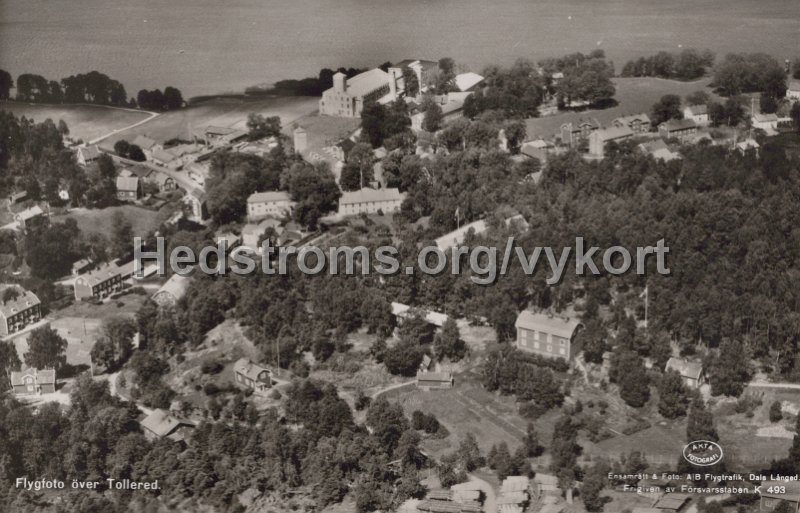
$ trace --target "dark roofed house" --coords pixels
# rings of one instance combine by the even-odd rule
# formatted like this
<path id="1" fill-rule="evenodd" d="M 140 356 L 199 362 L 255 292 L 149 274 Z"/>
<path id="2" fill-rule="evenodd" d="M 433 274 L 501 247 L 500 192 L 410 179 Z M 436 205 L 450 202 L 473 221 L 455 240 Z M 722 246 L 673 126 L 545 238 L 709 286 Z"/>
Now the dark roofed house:
<path id="1" fill-rule="evenodd" d="M 621 128 L 625 127 L 628 128 L 633 132 L 638 134 L 650 132 L 651 126 L 651 120 L 646 113 L 624 116 L 617 118 L 612 121 L 612 126 Z"/>
<path id="2" fill-rule="evenodd" d="M 702 364 L 698 362 L 692 362 L 682 359 L 673 357 L 669 359 L 665 367 L 665 371 L 673 370 L 680 374 L 685 384 L 689 387 L 695 389 L 702 385 L 705 381 L 705 377 Z"/>
<path id="3" fill-rule="evenodd" d="M 72 265 L 72 275 L 77 276 L 90 270 L 93 265 L 92 261 L 88 258 L 84 258 L 77 261 Z"/>
<path id="4" fill-rule="evenodd" d="M 773 512 L 781 503 L 788 503 L 790 511 L 795 512 L 800 511 L 800 483 L 796 481 L 765 481 L 761 484 L 760 503 L 760 511 L 765 512 Z"/>
<path id="5" fill-rule="evenodd" d="M 117 198 L 121 201 L 135 201 L 141 196 L 142 188 L 139 178 L 134 176 L 125 177 L 121 176 L 116 178 Z"/>
<path id="6" fill-rule="evenodd" d="M 272 384 L 272 373 L 268 368 L 252 363 L 248 358 L 241 358 L 235 362 L 233 368 L 235 380 L 237 384 L 246 388 L 250 388 L 256 392 L 264 392 L 271 388 Z"/>
<path id="7" fill-rule="evenodd" d="M 9 195 L 8 199 L 10 204 L 13 205 L 23 201 L 27 199 L 27 191 L 23 190 L 15 192 Z"/>
<path id="8" fill-rule="evenodd" d="M 691 141 L 697 133 L 697 125 L 692 119 L 672 119 L 662 123 L 658 127 L 659 135 L 666 139 L 671 138 L 675 138 L 684 143 Z"/>
<path id="9" fill-rule="evenodd" d="M 561 129 L 561 143 L 569 146 L 574 146 L 578 144 L 583 140 L 587 140 L 593 132 L 600 129 L 601 125 L 597 119 L 593 118 L 583 119 L 574 122 L 570 122 L 562 124 Z"/>
<path id="10" fill-rule="evenodd" d="M 190 218 L 196 222 L 201 223 L 208 218 L 207 201 L 207 196 L 204 190 L 193 188 L 188 190 L 183 199 L 184 203 L 189 206 L 190 214 Z"/>
<path id="11" fill-rule="evenodd" d="M 157 440 L 166 437 L 176 441 L 185 441 L 191 431 L 195 426 L 192 422 L 176 417 L 171 413 L 162 409 L 156 409 L 139 422 L 141 426 L 146 438 L 150 440 Z"/>
<path id="12" fill-rule="evenodd" d="M 570 361 L 581 349 L 574 338 L 581 324 L 576 320 L 543 313 L 535 313 L 527 310 L 520 313 L 515 324 L 517 331 L 517 339 L 516 344 L 518 349 L 544 356 L 561 358 Z"/>
<path id="13" fill-rule="evenodd" d="M 12 371 L 10 374 L 10 380 L 15 394 L 22 395 L 50 393 L 54 393 L 56 381 L 55 370 L 51 369 L 47 369 L 39 370 L 35 368 L 31 368 L 21 371 Z"/>

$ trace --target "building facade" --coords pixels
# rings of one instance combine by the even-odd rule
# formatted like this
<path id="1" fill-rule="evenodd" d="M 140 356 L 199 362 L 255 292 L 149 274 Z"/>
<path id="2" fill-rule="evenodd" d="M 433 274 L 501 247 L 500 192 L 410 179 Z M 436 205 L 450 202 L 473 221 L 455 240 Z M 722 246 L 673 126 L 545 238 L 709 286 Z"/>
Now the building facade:
<path id="1" fill-rule="evenodd" d="M 234 380 L 236 384 L 244 388 L 248 388 L 258 392 L 264 392 L 270 389 L 272 385 L 272 372 L 267 368 L 254 363 L 244 357 L 235 362 L 233 369 L 234 373 Z"/>
<path id="2" fill-rule="evenodd" d="M 37 296 L 32 292 L 26 290 L 21 287 L 11 286 L 3 289 L 3 293 L 8 290 L 13 288 L 18 295 L 12 299 L 4 300 L 0 303 L 0 336 L 4 336 L 15 333 L 34 323 L 38 322 L 42 318 L 41 311 L 41 303 Z"/>
<path id="3" fill-rule="evenodd" d="M 55 370 L 51 369 L 47 369 L 39 370 L 35 368 L 31 368 L 21 371 L 12 371 L 10 374 L 10 379 L 15 395 L 27 395 L 49 393 L 54 393 L 56 381 Z"/>
<path id="4" fill-rule="evenodd" d="M 288 193 L 284 191 L 269 191 L 255 193 L 249 196 L 247 200 L 247 210 L 248 220 L 251 222 L 259 220 L 269 216 L 282 217 L 289 214 L 293 208 L 295 204 L 291 199 Z"/>
<path id="5" fill-rule="evenodd" d="M 692 105 L 684 108 L 683 113 L 685 119 L 690 119 L 700 126 L 707 126 L 710 122 L 707 105 L 703 104 L 704 105 Z"/>
<path id="6" fill-rule="evenodd" d="M 568 361 L 578 354 L 580 347 L 574 338 L 581 324 L 577 320 L 555 316 L 544 313 L 536 313 L 529 311 L 524 311 L 519 314 L 515 324 L 517 332 L 516 347 L 523 351 L 549 357 L 560 358 Z"/>
<path id="7" fill-rule="evenodd" d="M 388 73 L 378 68 L 374 68 L 348 79 L 344 73 L 339 72 L 333 75 L 333 87 L 323 92 L 319 105 L 319 114 L 342 117 L 360 117 L 365 104 L 371 101 L 378 101 L 390 95 L 392 100 L 397 96 L 397 77 L 393 77 Z"/>
<path id="8" fill-rule="evenodd" d="M 127 176 L 129 177 L 120 176 L 116 178 L 117 199 L 121 201 L 135 201 L 141 197 L 142 193 L 142 186 L 138 176 Z"/>
<path id="9" fill-rule="evenodd" d="M 647 114 L 642 113 L 634 115 L 620 117 L 613 120 L 612 122 L 612 126 L 620 128 L 629 128 L 633 133 L 640 134 L 650 132 L 651 128 L 651 120 Z"/>
<path id="10" fill-rule="evenodd" d="M 677 120 L 673 119 L 660 124 L 658 128 L 659 135 L 665 139 L 675 138 L 676 139 L 683 143 L 689 143 L 697 134 L 698 125 L 693 120 L 689 119 L 685 119 Z"/>
<path id="11" fill-rule="evenodd" d="M 374 214 L 381 210 L 384 214 L 399 211 L 406 194 L 399 192 L 398 188 L 374 189 L 365 188 L 357 191 L 344 192 L 340 199 L 338 213 L 340 215 Z"/>
<path id="12" fill-rule="evenodd" d="M 112 264 L 106 264 L 88 273 L 79 276 L 75 279 L 74 286 L 74 293 L 77 300 L 89 299 L 90 298 L 102 299 L 122 289 L 123 283 L 122 275 L 117 267 Z"/>
<path id="13" fill-rule="evenodd" d="M 593 119 L 581 120 L 574 123 L 572 122 L 562 124 L 561 129 L 561 140 L 563 144 L 570 146 L 578 145 L 582 141 L 588 139 L 592 132 L 599 130 L 601 125 L 598 120 L 591 118 Z"/>
<path id="14" fill-rule="evenodd" d="M 604 156 L 606 144 L 610 142 L 619 143 L 634 137 L 635 132 L 626 126 L 613 126 L 613 127 L 602 129 L 592 132 L 589 138 L 589 150 L 591 154 L 600 157 Z"/>

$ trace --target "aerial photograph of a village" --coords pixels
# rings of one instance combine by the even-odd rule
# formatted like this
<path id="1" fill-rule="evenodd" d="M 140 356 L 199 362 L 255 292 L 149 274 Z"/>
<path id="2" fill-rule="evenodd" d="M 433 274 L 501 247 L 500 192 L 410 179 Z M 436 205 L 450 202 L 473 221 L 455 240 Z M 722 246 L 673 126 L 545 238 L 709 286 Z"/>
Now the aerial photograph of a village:
<path id="1" fill-rule="evenodd" d="M 482 0 L 0 0 L 0 513 L 800 513 L 800 5 L 797 0 Z"/>

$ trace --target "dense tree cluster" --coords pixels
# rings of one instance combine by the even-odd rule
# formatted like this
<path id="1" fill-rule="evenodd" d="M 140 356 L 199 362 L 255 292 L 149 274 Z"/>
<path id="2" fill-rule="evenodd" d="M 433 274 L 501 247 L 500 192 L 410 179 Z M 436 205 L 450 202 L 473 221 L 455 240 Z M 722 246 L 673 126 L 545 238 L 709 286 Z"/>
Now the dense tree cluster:
<path id="1" fill-rule="evenodd" d="M 728 54 L 715 67 L 712 85 L 723 95 L 732 96 L 744 93 L 760 92 L 775 98 L 783 98 L 787 90 L 786 75 L 782 66 L 777 60 L 766 54 L 754 53 L 752 54 Z"/>
<path id="2" fill-rule="evenodd" d="M 620 72 L 622 77 L 655 77 L 688 81 L 699 79 L 705 74 L 706 70 L 714 65 L 715 55 L 709 50 L 699 51 L 690 47 L 676 54 L 663 51 L 649 57 L 643 57 L 627 62 Z"/>
<path id="3" fill-rule="evenodd" d="M 127 105 L 128 99 L 124 86 L 117 81 L 97 71 L 92 71 L 85 74 L 78 74 L 63 78 L 60 82 L 47 79 L 39 75 L 31 74 L 23 74 L 18 77 L 16 83 L 16 100 L 28 102 L 55 103 L 88 103 L 104 105 Z"/>
<path id="4" fill-rule="evenodd" d="M 464 104 L 464 115 L 473 118 L 486 111 L 497 111 L 507 117 L 524 118 L 537 116 L 539 107 L 543 100 L 545 85 L 544 79 L 539 75 L 534 64 L 527 60 L 521 59 L 508 69 L 497 66 L 486 68 L 483 73 L 485 80 L 480 88 L 472 95 L 467 98 Z"/>
<path id="5" fill-rule="evenodd" d="M 616 89 L 613 83 L 614 71 L 613 63 L 607 59 L 603 50 L 599 49 L 591 52 L 587 55 L 580 52 L 553 59 L 547 59 L 539 62 L 540 66 L 550 78 L 550 84 L 547 89 L 557 97 L 559 105 L 568 107 L 574 102 L 586 102 L 597 105 L 611 101 L 615 95 Z M 552 75 L 557 72 L 562 73 L 564 77 L 553 82 Z"/>
<path id="6" fill-rule="evenodd" d="M 498 390 L 504 394 L 514 394 L 520 402 L 531 402 L 543 411 L 562 405 L 564 395 L 559 381 L 551 370 L 536 365 L 528 361 L 525 354 L 516 349 L 508 347 L 504 347 L 490 352 L 484 367 L 483 383 L 487 390 Z"/>
<path id="7" fill-rule="evenodd" d="M 185 104 L 181 91 L 174 87 L 167 86 L 162 93 L 161 89 L 150 90 L 142 89 L 137 93 L 136 102 L 140 109 L 155 111 L 163 111 L 174 110 L 182 108 Z"/>

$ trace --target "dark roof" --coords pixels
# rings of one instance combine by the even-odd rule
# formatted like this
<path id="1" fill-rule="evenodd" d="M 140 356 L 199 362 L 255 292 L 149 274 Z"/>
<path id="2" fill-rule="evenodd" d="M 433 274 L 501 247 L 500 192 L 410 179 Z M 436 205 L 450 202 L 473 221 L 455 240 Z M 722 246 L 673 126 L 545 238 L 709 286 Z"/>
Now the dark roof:
<path id="1" fill-rule="evenodd" d="M 669 132 L 691 129 L 697 127 L 696 123 L 690 119 L 682 119 L 678 120 L 674 119 L 671 119 L 659 125 L 659 129 L 663 128 Z"/>
<path id="2" fill-rule="evenodd" d="M 0 315 L 6 318 L 39 304 L 40 304 L 40 301 L 34 293 L 17 286 L 11 285 L 5 288 L 14 288 L 19 294 L 15 299 L 7 301 L 0 301 Z"/>
<path id="3" fill-rule="evenodd" d="M 170 412 L 162 409 L 155 409 L 150 414 L 140 421 L 142 427 L 150 431 L 159 437 L 163 437 L 169 435 L 182 426 L 189 426 L 194 427 L 194 424 L 188 421 L 174 417 Z"/>

